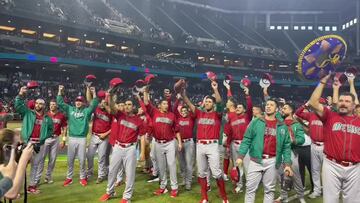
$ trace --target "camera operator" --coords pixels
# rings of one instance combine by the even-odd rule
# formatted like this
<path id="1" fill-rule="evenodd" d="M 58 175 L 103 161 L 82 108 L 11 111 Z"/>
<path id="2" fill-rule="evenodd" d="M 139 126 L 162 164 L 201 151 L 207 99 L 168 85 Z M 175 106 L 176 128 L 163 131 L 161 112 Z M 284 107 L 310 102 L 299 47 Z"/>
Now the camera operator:
<path id="1" fill-rule="evenodd" d="M 17 147 L 19 143 L 20 137 L 16 136 L 14 131 L 7 129 L 1 129 L 0 132 L 0 193 L 0 197 L 4 196 L 9 199 L 17 199 L 19 192 L 23 185 L 25 179 L 25 175 L 26 167 L 28 163 L 32 156 L 33 151 L 33 147 L 31 143 L 30 143 L 21 151 L 19 152 Z M 21 152 L 20 160 L 19 158 L 20 152 Z"/>
<path id="2" fill-rule="evenodd" d="M 21 115 L 23 120 L 22 125 L 21 134 L 21 138 L 24 143 L 33 143 L 36 154 L 33 156 L 31 164 L 30 181 L 28 189 L 28 193 L 38 194 L 40 191 L 37 187 L 39 180 L 37 180 L 37 173 L 42 153 L 38 152 L 44 147 L 39 147 L 44 144 L 45 140 L 53 135 L 53 124 L 52 120 L 49 116 L 45 114 L 45 101 L 39 98 L 35 100 L 35 106 L 34 110 L 30 110 L 25 104 L 24 100 L 27 93 L 27 87 L 24 86 L 20 88 L 19 94 L 15 99 L 15 111 Z"/>

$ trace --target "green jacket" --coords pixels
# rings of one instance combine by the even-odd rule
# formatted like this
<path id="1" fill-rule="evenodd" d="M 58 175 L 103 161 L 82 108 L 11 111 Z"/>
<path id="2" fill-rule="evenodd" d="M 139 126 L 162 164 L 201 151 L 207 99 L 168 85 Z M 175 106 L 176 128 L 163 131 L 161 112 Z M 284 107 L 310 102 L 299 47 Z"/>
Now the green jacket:
<path id="1" fill-rule="evenodd" d="M 89 129 L 89 123 L 91 119 L 91 116 L 93 112 L 97 106 L 99 102 L 97 98 L 94 98 L 91 102 L 89 106 L 90 107 L 84 107 L 79 109 L 74 106 L 69 105 L 64 102 L 63 97 L 58 95 L 57 98 L 57 102 L 60 109 L 67 115 L 69 128 L 69 136 L 72 137 L 86 137 L 88 133 Z"/>
<path id="2" fill-rule="evenodd" d="M 32 133 L 36 118 L 36 113 L 28 108 L 25 104 L 24 98 L 20 97 L 22 96 L 17 96 L 15 99 L 15 111 L 21 115 L 23 119 L 21 133 L 22 140 L 26 143 L 29 142 L 30 137 Z M 53 135 L 53 123 L 51 118 L 45 114 L 44 119 L 41 126 L 40 133 L 40 145 L 44 144 L 45 140 Z"/>
<path id="3" fill-rule="evenodd" d="M 262 158 L 264 146 L 264 136 L 266 124 L 264 118 L 254 118 L 250 123 L 246 131 L 242 142 L 239 149 L 239 153 L 241 157 L 244 157 L 248 151 L 250 156 L 254 161 L 258 163 L 262 163 Z M 278 121 L 277 125 L 276 134 L 276 169 L 283 163 L 290 165 L 292 164 L 291 159 L 291 144 L 288 129 L 286 125 L 282 122 Z"/>
<path id="4" fill-rule="evenodd" d="M 296 146 L 300 146 L 300 145 L 304 144 L 305 140 L 305 134 L 302 125 L 298 122 L 294 120 L 293 121 L 291 124 L 291 131 L 293 131 L 288 133 L 294 133 L 294 139 L 291 144 L 292 148 Z M 278 112 L 276 115 L 276 117 L 279 121 L 284 122 L 284 120 Z M 291 139 L 290 140 L 291 142 Z"/>

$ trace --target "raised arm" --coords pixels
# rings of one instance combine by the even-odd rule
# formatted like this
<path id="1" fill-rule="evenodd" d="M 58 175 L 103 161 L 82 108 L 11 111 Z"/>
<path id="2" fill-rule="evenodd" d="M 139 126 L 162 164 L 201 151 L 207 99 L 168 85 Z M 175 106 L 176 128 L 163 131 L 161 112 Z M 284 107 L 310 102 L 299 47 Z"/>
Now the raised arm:
<path id="1" fill-rule="evenodd" d="M 116 96 L 112 91 L 108 91 L 109 93 L 109 100 L 108 98 L 109 104 L 109 109 L 110 111 L 108 112 L 114 115 L 118 112 L 118 110 L 115 103 L 116 97 Z"/>
<path id="2" fill-rule="evenodd" d="M 18 113 L 23 116 L 29 111 L 31 110 L 25 105 L 25 101 L 24 101 L 27 91 L 27 87 L 25 86 L 23 87 L 21 87 L 21 88 L 18 95 L 15 99 L 15 105 L 14 103 L 15 111 Z"/>
<path id="3" fill-rule="evenodd" d="M 335 79 L 332 85 L 333 90 L 332 103 L 332 104 L 336 106 L 338 102 L 339 96 L 339 90 L 341 85 L 338 79 Z"/>
<path id="4" fill-rule="evenodd" d="M 264 101 L 267 101 L 270 97 L 268 93 L 268 87 L 264 87 L 263 90 Z"/>
<path id="5" fill-rule="evenodd" d="M 89 113 L 91 113 L 95 110 L 99 103 L 99 101 L 97 97 L 95 87 L 90 87 L 91 94 L 93 99 L 92 100 L 90 103 L 89 108 L 88 106 Z"/>
<path id="6" fill-rule="evenodd" d="M 253 107 L 252 101 L 251 97 L 249 93 L 249 88 L 245 88 L 244 90 L 246 101 L 246 113 L 249 120 L 251 120 L 253 115 L 252 109 Z"/>
<path id="7" fill-rule="evenodd" d="M 59 85 L 59 89 L 57 99 L 57 103 L 60 109 L 67 114 L 70 106 L 64 102 L 63 95 L 64 95 L 64 91 L 65 89 L 63 85 Z"/>
<path id="8" fill-rule="evenodd" d="M 310 113 L 304 112 L 305 108 L 307 108 L 309 106 L 308 102 L 306 103 L 303 105 L 302 105 L 296 110 L 295 115 L 300 118 L 308 121 L 309 119 Z"/>
<path id="9" fill-rule="evenodd" d="M 221 95 L 220 94 L 218 90 L 218 83 L 216 81 L 212 81 L 211 83 L 211 87 L 212 87 L 214 92 L 216 103 L 221 103 L 222 101 Z"/>
<path id="10" fill-rule="evenodd" d="M 323 91 L 329 78 L 330 78 L 330 74 L 320 80 L 320 82 L 315 89 L 311 96 L 309 100 L 309 104 L 312 109 L 321 117 L 323 117 L 324 109 L 324 107 L 319 101 L 321 97 Z"/>
<path id="11" fill-rule="evenodd" d="M 356 92 L 354 81 L 354 78 L 352 78 L 348 79 L 348 80 L 350 87 L 350 93 L 352 93 L 355 97 L 355 103 L 356 105 L 360 103 L 359 102 L 358 96 Z"/>
<path id="12" fill-rule="evenodd" d="M 188 106 L 192 113 L 195 113 L 196 108 L 187 96 L 186 94 L 186 90 L 184 89 L 181 93 L 181 95 L 185 104 Z"/>
<path id="13" fill-rule="evenodd" d="M 86 99 L 89 104 L 90 104 L 93 99 L 93 96 L 90 89 L 90 86 L 86 86 Z"/>

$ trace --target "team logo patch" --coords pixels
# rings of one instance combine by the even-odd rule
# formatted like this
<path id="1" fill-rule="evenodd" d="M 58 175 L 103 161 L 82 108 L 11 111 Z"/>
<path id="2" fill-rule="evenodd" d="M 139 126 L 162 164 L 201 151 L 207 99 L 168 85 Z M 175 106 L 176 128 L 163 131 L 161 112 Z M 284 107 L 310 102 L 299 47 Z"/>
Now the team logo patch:
<path id="1" fill-rule="evenodd" d="M 120 125 L 122 125 L 128 128 L 130 128 L 134 130 L 137 130 L 137 126 L 133 123 L 125 120 L 121 120 L 120 123 Z"/>
<path id="2" fill-rule="evenodd" d="M 198 124 L 207 125 L 215 125 L 215 120 L 213 119 L 205 118 L 201 118 L 198 120 Z"/>
<path id="3" fill-rule="evenodd" d="M 173 121 L 170 119 L 166 117 L 157 117 L 155 121 L 157 123 L 163 123 L 171 125 Z"/>

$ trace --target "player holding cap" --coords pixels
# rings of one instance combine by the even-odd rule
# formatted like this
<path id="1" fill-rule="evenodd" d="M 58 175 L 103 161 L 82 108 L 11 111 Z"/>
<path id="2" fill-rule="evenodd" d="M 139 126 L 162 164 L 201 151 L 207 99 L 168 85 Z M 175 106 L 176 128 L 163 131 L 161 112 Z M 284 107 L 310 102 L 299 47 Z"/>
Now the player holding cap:
<path id="1" fill-rule="evenodd" d="M 342 202 L 357 202 L 360 198 L 359 188 L 360 182 L 360 127 L 360 119 L 353 114 L 355 106 L 355 98 L 353 94 L 346 92 L 340 94 L 337 105 L 337 112 L 333 112 L 318 102 L 330 76 L 330 74 L 321 79 L 319 84 L 315 89 L 309 101 L 309 105 L 321 119 L 324 125 L 324 129 L 327 129 L 324 139 L 324 151 L 325 157 L 322 170 L 323 190 L 323 201 L 327 203 L 332 203 L 339 202 L 339 194 L 342 193 Z"/>
<path id="2" fill-rule="evenodd" d="M 21 134 L 22 141 L 26 143 L 30 142 L 40 147 L 37 152 L 32 158 L 31 164 L 30 181 L 27 191 L 30 193 L 37 194 L 41 192 L 37 187 L 38 182 L 37 175 L 38 168 L 42 157 L 40 151 L 42 151 L 45 140 L 53 135 L 53 123 L 50 117 L 45 114 L 45 101 L 42 99 L 36 99 L 35 104 L 34 110 L 30 110 L 25 104 L 24 100 L 28 90 L 25 86 L 20 89 L 18 96 L 15 99 L 15 111 L 21 115 L 23 119 L 22 125 Z"/>
<path id="3" fill-rule="evenodd" d="M 269 99 L 266 101 L 265 112 L 265 116 L 253 119 L 249 125 L 246 131 L 239 150 L 239 158 L 236 162 L 237 166 L 241 166 L 244 158 L 249 150 L 250 161 L 246 178 L 246 187 L 245 202 L 250 203 L 255 202 L 255 197 L 256 191 L 261 180 L 262 180 L 264 187 L 264 202 L 269 203 L 273 203 L 274 199 L 274 195 L 277 177 L 277 169 L 283 164 L 285 165 L 284 172 L 286 172 L 292 177 L 291 160 L 291 143 L 287 126 L 283 123 L 277 120 L 275 116 L 278 108 L 277 102 L 273 99 Z"/>
<path id="4" fill-rule="evenodd" d="M 160 101 L 159 108 L 154 107 L 149 100 L 149 89 L 147 88 L 144 93 L 144 103 L 146 107 L 148 113 L 152 119 L 152 124 L 153 126 L 155 143 L 154 143 L 156 162 L 157 162 L 159 171 L 160 187 L 157 191 L 154 192 L 155 195 L 161 195 L 167 192 L 167 187 L 166 167 L 167 165 L 170 177 L 171 192 L 170 196 L 174 198 L 178 196 L 178 187 L 176 169 L 176 150 L 181 151 L 182 147 L 182 143 L 180 135 L 178 132 L 175 132 L 176 122 L 176 118 L 175 114 L 169 111 L 169 105 L 168 100 L 164 99 Z M 178 141 L 178 145 L 176 147 L 175 137 Z"/>
<path id="5" fill-rule="evenodd" d="M 205 99 L 205 110 L 200 110 L 193 105 L 187 96 L 184 89 L 182 92 L 182 97 L 184 101 L 194 115 L 197 120 L 197 130 L 196 134 L 197 138 L 196 151 L 196 157 L 198 172 L 198 181 L 201 187 L 201 203 L 208 203 L 207 182 L 206 178 L 209 167 L 211 172 L 211 173 L 216 180 L 220 195 L 224 203 L 229 203 L 225 189 L 225 183 L 223 179 L 223 173 L 221 169 L 220 162 L 220 158 L 218 142 L 220 135 L 220 128 L 223 108 L 221 104 L 222 99 L 218 90 L 218 83 L 214 79 L 211 83 L 211 86 L 214 92 L 216 98 L 209 96 Z"/>
<path id="6" fill-rule="evenodd" d="M 108 157 L 110 152 L 108 148 L 110 147 L 108 137 L 111 131 L 111 120 L 112 122 L 111 114 L 107 112 L 106 108 L 109 108 L 105 99 L 105 91 L 99 91 L 97 96 L 100 101 L 99 105 L 96 108 L 94 112 L 92 130 L 92 134 L 90 143 L 88 147 L 87 156 L 88 169 L 87 170 L 87 178 L 91 177 L 94 172 L 94 157 L 97 150 L 98 154 L 98 177 L 96 181 L 96 185 L 104 181 L 108 173 L 108 166 L 106 166 L 106 157 Z"/>
<path id="7" fill-rule="evenodd" d="M 322 188 L 320 179 L 321 173 L 321 166 L 322 168 L 324 153 L 323 155 L 324 141 L 324 134 L 323 123 L 317 114 L 313 112 L 309 112 L 310 107 L 308 102 L 303 105 L 297 109 L 295 115 L 304 120 L 308 121 L 310 125 L 308 125 L 310 137 L 312 141 L 311 148 L 311 171 L 314 184 L 314 189 L 313 193 L 308 196 L 309 198 L 313 199 L 321 196 L 322 192 Z M 321 98 L 319 103 L 326 104 L 326 99 Z"/>
<path id="8" fill-rule="evenodd" d="M 297 194 L 297 197 L 301 203 L 305 203 L 304 194 L 304 187 L 301 178 L 299 167 L 299 155 L 295 150 L 297 146 L 301 146 L 305 141 L 304 132 L 303 128 L 300 123 L 295 120 L 293 116 L 295 109 L 294 105 L 290 103 L 285 103 L 281 109 L 281 115 L 284 122 L 288 128 L 291 144 L 291 157 L 292 163 L 291 167 L 294 173 L 293 177 L 294 183 L 294 188 Z M 281 196 L 274 202 L 288 202 L 288 196 L 287 192 L 283 189 L 281 189 Z M 281 167 L 278 175 L 284 175 Z"/>
<path id="9" fill-rule="evenodd" d="M 93 112 L 97 106 L 99 102 L 97 98 L 96 92 L 94 87 L 88 88 L 87 87 L 87 91 L 91 91 L 93 98 L 89 106 L 90 107 L 85 107 L 85 100 L 83 96 L 77 96 L 75 102 L 75 107 L 65 103 L 63 99 L 64 91 L 65 89 L 63 85 L 59 85 L 57 100 L 60 109 L 67 115 L 68 121 L 69 130 L 68 149 L 67 157 L 68 161 L 68 170 L 66 179 L 63 184 L 63 186 L 67 186 L 71 184 L 72 180 L 74 164 L 75 156 L 77 156 L 79 160 L 80 164 L 80 183 L 83 187 L 87 185 L 86 170 L 85 164 L 86 160 L 86 137 L 88 133 L 89 127 L 89 123 Z"/>
<path id="10" fill-rule="evenodd" d="M 224 132 L 227 136 L 227 142 L 230 143 L 230 147 L 231 157 L 234 164 L 238 158 L 238 150 L 242 141 L 247 127 L 251 120 L 253 115 L 252 108 L 252 102 L 251 98 L 249 94 L 249 87 L 244 87 L 244 91 L 246 99 L 246 103 L 247 103 L 246 107 L 242 104 L 237 104 L 232 96 L 230 85 L 225 87 L 228 89 L 227 97 L 228 95 L 228 100 L 226 106 L 228 110 L 227 117 L 228 122 L 226 123 Z M 242 191 L 243 182 L 242 177 L 244 172 L 243 167 L 239 167 L 240 174 L 239 179 L 234 189 L 235 193 L 238 193 Z"/>
<path id="11" fill-rule="evenodd" d="M 53 135 L 49 138 L 45 140 L 44 149 L 43 151 L 42 149 L 42 155 L 41 162 L 39 165 L 39 169 L 37 175 L 37 179 L 40 180 L 44 167 L 45 160 L 47 155 L 49 155 L 49 159 L 47 171 L 45 177 L 45 182 L 50 184 L 53 183 L 52 174 L 55 165 L 58 152 L 59 144 L 62 150 L 65 146 L 66 137 L 67 131 L 67 120 L 64 114 L 58 111 L 58 107 L 56 101 L 57 100 L 51 100 L 50 103 L 50 111 L 46 114 L 52 119 L 53 123 L 53 126 L 54 130 Z M 62 135 L 62 140 L 60 143 L 60 137 L 61 133 L 63 136 Z"/>
<path id="12" fill-rule="evenodd" d="M 124 112 L 118 111 L 118 108 L 115 107 L 114 100 L 114 94 L 110 91 L 111 97 L 109 101 L 111 110 L 117 119 L 118 123 L 118 130 L 117 134 L 114 139 L 115 143 L 113 147 L 113 151 L 111 157 L 109 171 L 107 190 L 105 194 L 100 198 L 100 201 L 105 201 L 109 199 L 115 195 L 115 184 L 120 167 L 124 168 L 126 179 L 126 184 L 121 203 L 126 203 L 130 202 L 134 188 L 135 176 L 137 159 L 136 161 L 136 147 L 138 139 L 138 136 L 141 136 L 141 144 L 143 145 L 145 142 L 145 137 L 143 136 L 146 132 L 146 128 L 144 123 L 142 119 L 138 116 L 134 114 L 135 107 L 132 100 L 126 100 L 125 105 Z M 142 157 L 144 157 L 144 151 L 141 151 Z"/>

